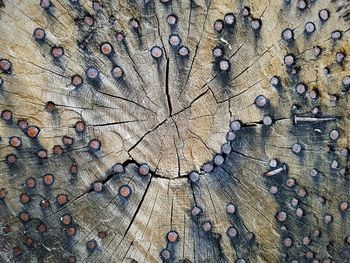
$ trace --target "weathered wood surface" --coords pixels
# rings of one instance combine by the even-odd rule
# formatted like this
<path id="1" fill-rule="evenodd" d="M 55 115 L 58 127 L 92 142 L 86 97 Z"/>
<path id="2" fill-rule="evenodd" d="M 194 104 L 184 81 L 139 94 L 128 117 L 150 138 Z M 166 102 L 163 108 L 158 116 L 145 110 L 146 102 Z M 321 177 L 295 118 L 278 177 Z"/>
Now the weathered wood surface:
<path id="1" fill-rule="evenodd" d="M 347 148 L 349 144 L 349 119 L 348 90 L 350 86 L 349 53 L 349 2 L 344 0 L 285 1 L 191 0 L 98 1 L 48 0 L 36 1 L 0 0 L 0 112 L 0 148 L 0 262 L 220 262 L 350 262 L 349 191 L 349 174 Z M 123 69 L 123 76 L 114 79 L 112 69 L 117 66 Z M 36 138 L 32 125 L 41 129 Z M 81 76 L 83 84 L 74 86 L 79 78 L 75 75 Z M 48 186 L 50 177 L 46 174 L 53 174 L 54 182 Z M 174 16 L 178 17 L 175 25 L 169 25 Z M 92 78 L 95 68 L 98 72 L 98 78 Z M 37 185 L 29 187 L 34 178 Z M 171 46 L 180 39 L 180 45 Z"/>

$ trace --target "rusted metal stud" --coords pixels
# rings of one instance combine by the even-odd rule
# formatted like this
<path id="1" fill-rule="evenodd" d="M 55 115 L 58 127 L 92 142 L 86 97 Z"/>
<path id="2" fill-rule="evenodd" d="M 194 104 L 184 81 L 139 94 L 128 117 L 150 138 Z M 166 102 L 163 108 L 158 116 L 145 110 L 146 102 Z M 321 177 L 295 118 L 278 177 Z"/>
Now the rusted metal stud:
<path id="1" fill-rule="evenodd" d="M 29 126 L 27 130 L 27 136 L 31 138 L 37 138 L 40 132 L 40 129 L 38 127 L 34 126 Z"/>
<path id="2" fill-rule="evenodd" d="M 131 20 L 130 18 L 129 25 L 131 28 L 132 29 L 136 31 L 139 30 L 140 26 L 140 25 L 139 21 L 135 18 L 132 18 Z"/>
<path id="3" fill-rule="evenodd" d="M 346 56 L 345 53 L 341 52 L 337 52 L 336 55 L 336 59 L 335 59 L 337 63 L 342 64 L 345 59 Z"/>
<path id="4" fill-rule="evenodd" d="M 292 54 L 287 54 L 284 58 L 284 64 L 289 67 L 293 66 L 295 63 L 295 56 Z"/>
<path id="5" fill-rule="evenodd" d="M 12 68 L 12 64 L 9 60 L 5 59 L 0 59 L 0 71 L 4 73 L 8 73 L 7 74 L 11 73 Z"/>
<path id="6" fill-rule="evenodd" d="M 48 154 L 47 150 L 46 149 L 42 149 L 37 152 L 37 156 L 41 159 L 43 159 L 47 158 Z"/>
<path id="7" fill-rule="evenodd" d="M 118 193 L 119 191 L 119 195 L 125 198 L 129 198 L 131 196 L 132 192 L 131 188 L 127 185 L 124 185 L 120 187 Z"/>
<path id="8" fill-rule="evenodd" d="M 289 178 L 286 182 L 286 185 L 289 187 L 291 187 L 295 186 L 296 182 L 297 181 L 293 178 Z"/>
<path id="9" fill-rule="evenodd" d="M 349 206 L 349 203 L 346 201 L 342 201 L 339 206 L 340 210 L 344 212 L 348 210 Z"/>
<path id="10" fill-rule="evenodd" d="M 78 166 L 74 163 L 71 165 L 69 170 L 72 175 L 76 175 L 78 172 Z"/>
<path id="11" fill-rule="evenodd" d="M 269 116 L 264 116 L 263 119 L 263 123 L 265 126 L 269 126 L 272 125 L 273 121 L 271 117 Z"/>
<path id="12" fill-rule="evenodd" d="M 198 183 L 200 179 L 200 175 L 196 172 L 191 172 L 189 176 L 189 180 L 193 183 Z"/>
<path id="13" fill-rule="evenodd" d="M 112 171 L 115 173 L 120 173 L 124 172 L 124 168 L 122 164 L 117 163 L 112 166 Z"/>
<path id="14" fill-rule="evenodd" d="M 1 112 L 1 117 L 3 120 L 8 122 L 12 120 L 13 115 L 11 111 L 9 110 L 5 110 Z"/>
<path id="15" fill-rule="evenodd" d="M 41 0 L 40 2 L 40 6 L 44 9 L 48 9 L 51 5 L 51 4 L 50 0 Z"/>
<path id="16" fill-rule="evenodd" d="M 305 84 L 304 83 L 300 83 L 296 85 L 295 89 L 298 94 L 304 94 L 306 92 L 306 88 L 307 89 Z"/>
<path id="17" fill-rule="evenodd" d="M 17 246 L 15 247 L 14 247 L 12 252 L 14 257 L 18 257 L 22 255 L 23 252 L 21 248 Z"/>
<path id="18" fill-rule="evenodd" d="M 43 184 L 46 186 L 51 186 L 54 182 L 54 176 L 51 174 L 45 174 L 43 177 Z"/>
<path id="19" fill-rule="evenodd" d="M 270 193 L 272 194 L 276 194 L 278 191 L 278 187 L 276 186 L 271 186 L 269 190 Z"/>
<path id="20" fill-rule="evenodd" d="M 120 66 L 116 66 L 112 68 L 111 73 L 112 77 L 116 79 L 119 79 L 123 77 L 124 73 L 123 69 Z"/>
<path id="21" fill-rule="evenodd" d="M 74 126 L 77 133 L 81 133 L 85 132 L 86 128 L 86 125 L 84 121 L 80 121 L 76 122 L 75 126 Z"/>
<path id="22" fill-rule="evenodd" d="M 231 64 L 229 60 L 225 59 L 222 59 L 219 63 L 219 67 L 221 71 L 225 72 L 229 70 L 231 68 Z"/>
<path id="23" fill-rule="evenodd" d="M 62 137 L 62 143 L 67 146 L 73 145 L 74 141 L 74 138 L 73 138 L 69 136 L 66 135 Z"/>
<path id="24" fill-rule="evenodd" d="M 48 228 L 46 224 L 42 222 L 37 226 L 37 230 L 40 231 L 38 232 L 42 234 L 47 232 L 48 230 Z"/>
<path id="25" fill-rule="evenodd" d="M 170 26 L 173 26 L 177 24 L 178 22 L 178 17 L 176 15 L 172 14 L 171 14 L 167 16 L 167 21 Z"/>
<path id="26" fill-rule="evenodd" d="M 337 140 L 339 137 L 339 132 L 338 131 L 334 129 L 335 130 L 332 130 L 329 134 L 330 139 L 335 140 Z"/>
<path id="27" fill-rule="evenodd" d="M 56 111 L 57 110 L 56 107 L 55 103 L 52 101 L 48 101 L 47 103 L 46 101 L 45 109 L 46 111 L 52 113 Z"/>
<path id="28" fill-rule="evenodd" d="M 33 238 L 29 237 L 27 237 L 24 242 L 24 243 L 27 247 L 31 247 L 32 246 L 34 242 Z"/>
<path id="29" fill-rule="evenodd" d="M 60 219 L 60 220 L 63 225 L 67 225 L 71 224 L 72 220 L 72 219 L 71 215 L 67 214 L 63 215 Z"/>
<path id="30" fill-rule="evenodd" d="M 350 86 L 350 76 L 347 76 L 342 79 L 342 84 L 345 88 L 349 88 Z"/>
<path id="31" fill-rule="evenodd" d="M 225 160 L 223 156 L 221 155 L 216 155 L 214 158 L 214 163 L 219 166 L 223 164 Z"/>
<path id="32" fill-rule="evenodd" d="M 174 47 L 178 47 L 181 43 L 181 38 L 176 34 L 171 34 L 169 37 L 169 41 L 168 39 L 170 46 Z"/>
<path id="33" fill-rule="evenodd" d="M 34 36 L 35 40 L 39 41 L 43 41 L 45 38 L 46 34 L 44 29 L 40 28 L 36 28 L 33 33 L 33 38 Z"/>
<path id="34" fill-rule="evenodd" d="M 177 232 L 175 231 L 171 231 L 169 232 L 168 233 L 166 237 L 167 239 L 170 243 L 176 243 L 174 242 L 178 241 L 179 237 Z"/>
<path id="35" fill-rule="evenodd" d="M 260 19 L 252 19 L 251 23 L 250 24 L 252 29 L 256 31 L 260 30 L 262 25 L 262 23 Z"/>
<path id="36" fill-rule="evenodd" d="M 83 84 L 83 80 L 81 76 L 77 74 L 75 76 L 74 74 L 71 78 L 71 84 L 76 87 L 78 87 L 82 85 Z"/>
<path id="37" fill-rule="evenodd" d="M 234 131 L 239 131 L 241 129 L 242 125 L 240 121 L 238 120 L 234 120 L 236 121 L 232 121 L 230 125 L 231 130 Z"/>
<path id="38" fill-rule="evenodd" d="M 284 31 L 283 29 L 282 35 L 281 35 L 283 40 L 287 41 L 288 42 L 293 40 L 294 38 L 294 33 L 292 29 L 288 28 L 287 27 Z"/>
<path id="39" fill-rule="evenodd" d="M 303 209 L 299 207 L 299 208 L 296 209 L 296 214 L 299 218 L 303 217 L 304 213 L 304 210 Z"/>
<path id="40" fill-rule="evenodd" d="M 228 143 L 226 143 L 221 146 L 221 150 L 224 154 L 228 154 L 231 153 L 232 149 L 231 145 Z"/>
<path id="41" fill-rule="evenodd" d="M 302 151 L 302 146 L 300 144 L 296 143 L 294 145 L 293 143 L 292 149 L 293 153 L 298 154 Z"/>
<path id="42" fill-rule="evenodd" d="M 227 235 L 231 238 L 236 237 L 238 234 L 238 232 L 236 228 L 232 226 L 228 228 L 227 231 Z"/>
<path id="43" fill-rule="evenodd" d="M 85 16 L 84 17 L 83 22 L 85 25 L 90 27 L 94 25 L 94 18 L 92 16 L 88 15 L 87 15 Z"/>
<path id="44" fill-rule="evenodd" d="M 85 72 L 88 79 L 94 81 L 99 79 L 99 74 L 100 74 L 98 69 L 94 67 L 88 67 Z"/>
<path id="45" fill-rule="evenodd" d="M 22 144 L 21 138 L 16 136 L 14 136 L 9 139 L 9 143 L 12 147 L 17 148 L 21 146 Z"/>
<path id="46" fill-rule="evenodd" d="M 69 228 L 68 226 L 66 230 L 65 228 L 65 232 L 67 236 L 72 237 L 76 234 L 76 229 L 77 231 L 76 227 L 72 226 L 69 226 Z"/>
<path id="47" fill-rule="evenodd" d="M 24 211 L 23 211 L 19 213 L 19 218 L 22 223 L 26 223 L 30 220 L 30 216 L 28 212 Z"/>
<path id="48" fill-rule="evenodd" d="M 315 32 L 316 28 L 315 24 L 312 22 L 307 22 L 304 27 L 304 29 L 307 34 L 311 34 Z"/>
<path id="49" fill-rule="evenodd" d="M 116 34 L 116 38 L 118 42 L 123 43 L 125 41 L 126 37 L 125 33 L 123 32 L 119 32 Z"/>
<path id="50" fill-rule="evenodd" d="M 150 52 L 152 57 L 155 59 L 157 59 L 161 58 L 163 54 L 163 50 L 158 46 L 153 46 L 155 47 L 152 47 Z"/>
<path id="51" fill-rule="evenodd" d="M 234 25 L 236 21 L 235 17 L 233 13 L 227 13 L 226 15 L 225 13 L 224 19 L 225 25 L 229 27 L 235 26 Z"/>
<path id="52" fill-rule="evenodd" d="M 76 263 L 76 257 L 72 255 L 71 255 L 67 258 L 68 262 L 69 263 Z"/>
<path id="53" fill-rule="evenodd" d="M 138 170 L 139 174 L 143 176 L 145 176 L 149 174 L 150 170 L 148 165 L 146 164 L 141 164 Z"/>
<path id="54" fill-rule="evenodd" d="M 50 200 L 44 199 L 42 200 L 41 200 L 40 204 L 41 208 L 46 209 L 48 209 L 51 205 L 49 201 Z"/>
<path id="55" fill-rule="evenodd" d="M 57 59 L 61 58 L 64 54 L 64 49 L 62 47 L 56 46 L 54 47 L 52 47 L 51 52 L 51 56 L 55 59 Z"/>
<path id="56" fill-rule="evenodd" d="M 322 48 L 320 46 L 317 46 L 313 47 L 313 53 L 316 58 L 319 57 L 322 52 Z"/>
<path id="57" fill-rule="evenodd" d="M 93 185 L 93 190 L 96 192 L 101 192 L 103 190 L 103 186 L 102 182 L 98 181 L 96 182 L 94 182 Z"/>
<path id="58" fill-rule="evenodd" d="M 292 206 L 296 207 L 298 205 L 299 201 L 298 199 L 294 198 L 293 198 L 290 203 L 291 203 Z"/>
<path id="59" fill-rule="evenodd" d="M 101 53 L 108 57 L 110 57 L 112 54 L 113 56 L 114 50 L 111 44 L 107 42 L 103 42 L 102 44 L 101 42 L 100 49 Z"/>
<path id="60" fill-rule="evenodd" d="M 185 46 L 181 46 L 178 51 L 178 54 L 182 57 L 188 57 L 190 53 L 190 52 L 189 48 Z"/>
<path id="61" fill-rule="evenodd" d="M 212 225 L 210 221 L 208 221 L 202 224 L 202 228 L 204 232 L 208 232 L 211 231 L 212 227 Z"/>
<path id="62" fill-rule="evenodd" d="M 19 198 L 20 198 L 20 202 L 23 204 L 25 204 L 29 203 L 31 199 L 29 195 L 26 193 L 22 193 Z"/>
<path id="63" fill-rule="evenodd" d="M 309 237 L 307 236 L 305 237 L 303 237 L 302 242 L 303 245 L 308 246 L 309 245 L 311 241 Z"/>
<path id="64" fill-rule="evenodd" d="M 2 188 L 0 190 L 0 200 L 4 200 L 8 193 L 8 191 L 6 189 Z"/>
<path id="65" fill-rule="evenodd" d="M 202 166 L 202 170 L 207 173 L 210 173 L 213 169 L 214 168 L 212 164 L 208 163 L 207 163 Z M 228 150 L 228 146 L 227 149 L 226 148 L 226 146 L 224 150 L 226 150 Z"/>
<path id="66" fill-rule="evenodd" d="M 325 224 L 329 224 L 333 222 L 333 216 L 329 214 L 327 214 L 323 217 L 323 221 Z"/>
<path id="67" fill-rule="evenodd" d="M 222 47 L 218 46 L 214 47 L 212 50 L 212 54 L 215 59 L 221 58 L 224 55 L 224 51 Z"/>
<path id="68" fill-rule="evenodd" d="M 278 221 L 282 222 L 286 221 L 287 217 L 287 214 L 285 212 L 281 211 L 277 213 L 276 218 Z"/>
<path id="69" fill-rule="evenodd" d="M 350 245 L 350 236 L 348 236 L 345 238 L 345 242 L 349 245 Z"/>
<path id="70" fill-rule="evenodd" d="M 98 1 L 93 1 L 92 6 L 93 9 L 97 12 L 102 11 L 102 6 L 100 2 Z"/>
<path id="71" fill-rule="evenodd" d="M 224 29 L 224 21 L 220 19 L 219 19 L 215 21 L 213 26 L 215 31 L 219 33 Z"/>
<path id="72" fill-rule="evenodd" d="M 298 195 L 300 197 L 305 197 L 307 194 L 307 190 L 303 188 L 301 188 L 300 190 L 299 188 Z"/>
<path id="73" fill-rule="evenodd" d="M 36 184 L 36 179 L 31 177 L 29 178 L 27 178 L 25 182 L 26 186 L 30 189 L 31 189 L 35 188 Z"/>
<path id="74" fill-rule="evenodd" d="M 56 155 L 62 155 L 64 151 L 62 147 L 63 146 L 58 145 L 54 145 L 53 150 L 53 154 Z"/>
<path id="75" fill-rule="evenodd" d="M 14 165 L 17 161 L 18 158 L 17 157 L 15 154 L 8 154 L 7 156 L 6 154 L 5 160 L 7 164 L 11 166 L 12 165 Z"/>
<path id="76" fill-rule="evenodd" d="M 261 108 L 262 108 L 266 107 L 268 100 L 262 95 L 260 95 L 256 97 L 255 102 L 256 107 Z"/>
<path id="77" fill-rule="evenodd" d="M 101 240 L 102 239 L 106 238 L 108 233 L 105 231 L 100 231 L 98 232 L 98 236 Z"/>
<path id="78" fill-rule="evenodd" d="M 342 32 L 338 30 L 335 30 L 337 31 L 333 31 L 331 34 L 331 37 L 333 41 L 336 41 L 342 38 Z"/>
<path id="79" fill-rule="evenodd" d="M 97 246 L 97 242 L 93 239 L 94 240 L 90 240 L 86 243 L 86 247 L 89 252 L 94 252 L 96 250 Z"/>
<path id="80" fill-rule="evenodd" d="M 284 247 L 288 248 L 292 246 L 293 244 L 293 242 L 291 238 L 287 238 L 283 240 L 283 243 Z"/>
<path id="81" fill-rule="evenodd" d="M 230 203 L 230 205 L 229 203 L 226 207 L 226 212 L 229 214 L 234 214 L 236 210 L 236 209 L 235 205 Z"/>
<path id="82" fill-rule="evenodd" d="M 320 20 L 324 22 L 328 20 L 330 15 L 328 10 L 327 9 L 323 9 L 319 11 L 319 16 Z"/>
<path id="83" fill-rule="evenodd" d="M 62 206 L 63 205 L 65 205 L 68 201 L 68 196 L 65 194 L 59 194 L 56 198 L 57 203 Z"/>
<path id="84" fill-rule="evenodd" d="M 251 241 L 255 239 L 255 236 L 253 232 L 247 232 L 245 235 L 245 239 L 249 241 Z"/>
<path id="85" fill-rule="evenodd" d="M 197 216 L 201 213 L 202 213 L 203 210 L 199 207 L 198 206 L 194 206 L 191 210 L 191 215 L 193 216 Z"/>
<path id="86" fill-rule="evenodd" d="M 27 129 L 28 125 L 27 121 L 25 120 L 18 120 L 17 125 L 20 129 L 24 130 Z"/>
<path id="87" fill-rule="evenodd" d="M 278 164 L 278 161 L 275 159 L 271 159 L 269 162 L 269 166 L 272 168 L 276 168 Z"/>
<path id="88" fill-rule="evenodd" d="M 235 140 L 237 136 L 236 135 L 234 132 L 230 131 L 231 132 L 228 132 L 226 137 L 227 141 L 231 141 Z"/>
<path id="89" fill-rule="evenodd" d="M 274 87 L 279 87 L 277 86 L 281 85 L 281 81 L 279 76 L 274 76 L 270 78 L 270 84 Z"/>
<path id="90" fill-rule="evenodd" d="M 250 12 L 250 8 L 248 6 L 244 6 L 241 12 L 242 12 L 242 14 L 244 17 L 248 17 L 251 13 Z"/>
<path id="91" fill-rule="evenodd" d="M 162 259 L 167 261 L 168 260 L 171 258 L 171 252 L 169 250 L 165 249 L 164 249 L 160 252 L 160 256 Z"/>
<path id="92" fill-rule="evenodd" d="M 101 142 L 99 140 L 95 139 L 91 139 L 88 144 L 88 147 L 91 152 L 96 152 L 100 150 L 101 146 Z"/>

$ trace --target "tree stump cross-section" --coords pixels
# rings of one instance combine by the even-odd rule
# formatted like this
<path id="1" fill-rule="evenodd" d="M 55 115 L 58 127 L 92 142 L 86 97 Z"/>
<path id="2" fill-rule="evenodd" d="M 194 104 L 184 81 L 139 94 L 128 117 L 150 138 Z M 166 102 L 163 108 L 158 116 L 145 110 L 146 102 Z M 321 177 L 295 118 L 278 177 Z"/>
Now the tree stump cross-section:
<path id="1" fill-rule="evenodd" d="M 350 2 L 346 0 L 189 0 L 93 0 L 38 0 L 32 1 L 0 0 L 0 262 L 101 262 L 233 262 L 237 263 L 278 262 L 350 263 L 349 191 L 349 104 Z"/>

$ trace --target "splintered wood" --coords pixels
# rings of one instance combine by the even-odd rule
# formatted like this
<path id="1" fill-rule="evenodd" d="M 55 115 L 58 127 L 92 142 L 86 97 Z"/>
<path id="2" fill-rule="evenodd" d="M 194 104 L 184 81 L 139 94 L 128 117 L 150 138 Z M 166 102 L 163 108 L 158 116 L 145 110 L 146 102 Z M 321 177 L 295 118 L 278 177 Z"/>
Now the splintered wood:
<path id="1" fill-rule="evenodd" d="M 190 0 L 114 0 L 38 0 L 32 1 L 0 0 L 0 262 L 101 262 L 226 262 L 245 263 L 350 262 L 349 189 L 349 98 L 350 80 L 349 60 L 350 46 L 350 2 L 346 0 Z"/>

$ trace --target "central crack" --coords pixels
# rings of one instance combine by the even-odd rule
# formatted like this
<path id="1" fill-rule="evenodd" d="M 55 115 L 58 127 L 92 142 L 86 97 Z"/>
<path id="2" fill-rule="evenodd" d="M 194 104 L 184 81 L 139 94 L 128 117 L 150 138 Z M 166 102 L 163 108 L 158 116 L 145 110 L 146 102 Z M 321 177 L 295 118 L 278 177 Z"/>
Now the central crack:
<path id="1" fill-rule="evenodd" d="M 169 90 L 169 67 L 170 63 L 168 58 L 167 60 L 166 67 L 165 84 L 165 89 L 167 100 L 169 111 L 169 116 L 172 116 L 172 107 L 170 95 Z"/>

